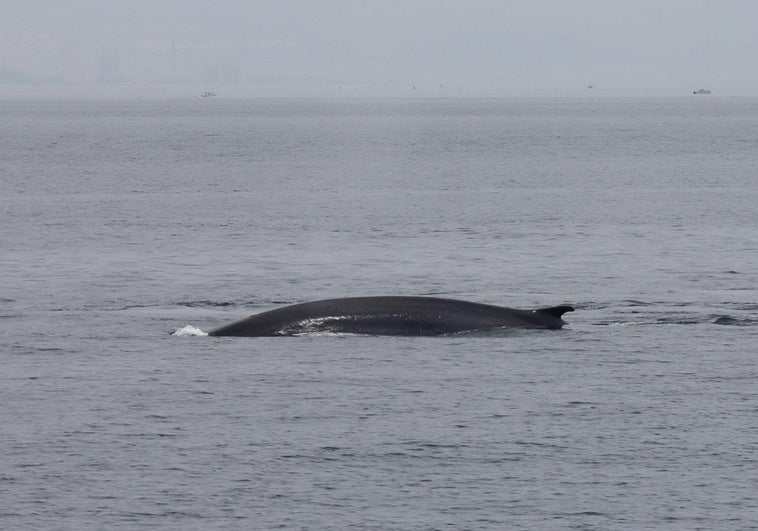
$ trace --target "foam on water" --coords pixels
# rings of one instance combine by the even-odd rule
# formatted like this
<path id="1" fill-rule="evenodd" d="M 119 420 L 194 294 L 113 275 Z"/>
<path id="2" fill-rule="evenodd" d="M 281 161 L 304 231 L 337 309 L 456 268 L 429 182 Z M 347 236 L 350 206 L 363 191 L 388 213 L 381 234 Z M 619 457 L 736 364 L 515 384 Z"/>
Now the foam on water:
<path id="1" fill-rule="evenodd" d="M 204 337 L 209 335 L 200 329 L 190 325 L 187 325 L 183 327 L 176 329 L 171 335 L 179 337 L 190 337 L 194 336 L 199 337 Z"/>

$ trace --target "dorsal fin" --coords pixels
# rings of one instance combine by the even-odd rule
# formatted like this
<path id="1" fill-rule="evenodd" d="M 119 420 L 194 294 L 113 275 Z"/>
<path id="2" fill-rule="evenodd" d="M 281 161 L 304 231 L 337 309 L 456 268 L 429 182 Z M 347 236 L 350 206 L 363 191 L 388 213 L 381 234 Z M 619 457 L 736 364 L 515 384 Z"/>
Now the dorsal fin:
<path id="1" fill-rule="evenodd" d="M 537 312 L 551 315 L 559 319 L 564 313 L 574 311 L 573 307 L 566 305 L 557 306 L 539 309 Z"/>

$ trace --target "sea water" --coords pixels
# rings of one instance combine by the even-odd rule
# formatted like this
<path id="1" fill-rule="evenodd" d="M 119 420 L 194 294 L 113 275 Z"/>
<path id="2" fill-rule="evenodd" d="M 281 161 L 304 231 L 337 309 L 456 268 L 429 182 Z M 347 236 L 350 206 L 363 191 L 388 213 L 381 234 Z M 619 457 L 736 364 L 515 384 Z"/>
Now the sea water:
<path id="1" fill-rule="evenodd" d="M 758 185 L 758 100 L 705 97 L 666 99 L 223 99 L 225 98 L 0 100 L 0 400 L 0 527 L 7 529 L 746 529 L 758 523 Z M 572 304 L 564 330 L 429 338 L 310 336 L 287 338 L 213 338 L 203 334 L 220 324 L 281 305 L 325 298 L 370 295 L 433 295 L 522 308 Z"/>

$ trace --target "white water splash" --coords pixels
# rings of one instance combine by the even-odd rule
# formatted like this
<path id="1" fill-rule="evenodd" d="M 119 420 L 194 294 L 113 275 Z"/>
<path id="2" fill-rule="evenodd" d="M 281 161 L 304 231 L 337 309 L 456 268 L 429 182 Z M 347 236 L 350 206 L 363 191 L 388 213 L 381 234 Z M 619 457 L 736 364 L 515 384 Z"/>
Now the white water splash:
<path id="1" fill-rule="evenodd" d="M 171 335 L 179 337 L 189 337 L 193 336 L 202 337 L 208 336 L 208 334 L 200 329 L 190 325 L 186 325 L 185 327 L 176 329 Z"/>

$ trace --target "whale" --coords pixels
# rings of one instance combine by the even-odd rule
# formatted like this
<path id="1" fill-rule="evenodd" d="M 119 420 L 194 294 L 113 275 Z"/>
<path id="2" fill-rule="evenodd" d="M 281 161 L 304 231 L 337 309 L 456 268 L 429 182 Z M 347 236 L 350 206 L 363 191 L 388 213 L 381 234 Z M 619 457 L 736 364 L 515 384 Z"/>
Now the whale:
<path id="1" fill-rule="evenodd" d="M 289 305 L 256 314 L 211 330 L 209 336 L 237 336 L 244 337 L 289 336 L 324 333 L 393 336 L 436 336 L 508 328 L 546 329 L 557 330 L 566 324 L 562 318 L 563 314 L 574 310 L 571 306 L 565 305 L 529 310 L 516 309 L 493 305 L 445 298 L 414 296 L 375 296 L 330 299 Z"/>

